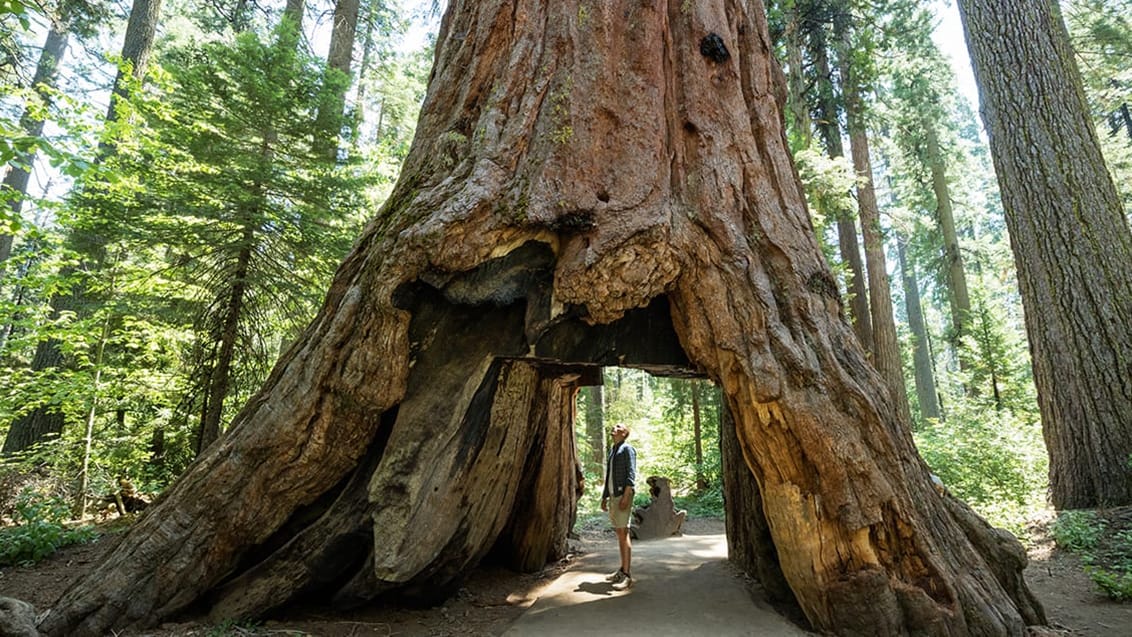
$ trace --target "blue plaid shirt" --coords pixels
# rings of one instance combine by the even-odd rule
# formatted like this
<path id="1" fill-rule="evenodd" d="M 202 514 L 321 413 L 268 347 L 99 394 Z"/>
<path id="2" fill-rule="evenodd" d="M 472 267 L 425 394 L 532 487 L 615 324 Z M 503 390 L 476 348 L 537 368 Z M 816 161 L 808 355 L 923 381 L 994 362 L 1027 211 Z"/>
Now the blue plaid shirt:
<path id="1" fill-rule="evenodd" d="M 622 495 L 626 487 L 635 487 L 636 473 L 636 453 L 633 447 L 623 441 L 611 449 L 607 462 L 605 486 L 603 490 L 602 498 L 617 497 Z"/>

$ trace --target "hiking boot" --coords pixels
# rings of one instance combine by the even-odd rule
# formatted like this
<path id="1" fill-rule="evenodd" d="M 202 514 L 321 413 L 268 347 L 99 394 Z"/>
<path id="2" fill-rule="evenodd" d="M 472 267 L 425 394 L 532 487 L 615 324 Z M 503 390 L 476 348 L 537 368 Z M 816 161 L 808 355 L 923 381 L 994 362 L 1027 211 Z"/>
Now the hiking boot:
<path id="1" fill-rule="evenodd" d="M 612 587 L 615 590 L 621 591 L 626 590 L 632 587 L 634 582 L 633 578 L 626 574 L 622 573 L 623 578 L 617 582 L 614 583 Z"/>
<path id="2" fill-rule="evenodd" d="M 620 569 L 610 574 L 605 577 L 605 581 L 610 582 L 615 584 L 620 582 L 627 577 L 625 573 Z"/>

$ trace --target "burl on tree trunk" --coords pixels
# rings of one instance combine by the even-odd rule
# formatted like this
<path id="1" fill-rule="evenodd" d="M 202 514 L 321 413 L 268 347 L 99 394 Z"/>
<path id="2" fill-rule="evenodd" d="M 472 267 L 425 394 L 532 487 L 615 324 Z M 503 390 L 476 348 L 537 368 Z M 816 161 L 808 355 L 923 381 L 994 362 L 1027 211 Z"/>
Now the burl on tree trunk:
<path id="1" fill-rule="evenodd" d="M 296 598 L 354 603 L 384 594 L 427 594 L 445 589 L 493 549 L 517 565 L 529 568 L 559 552 L 574 499 L 569 397 L 595 364 L 702 373 L 723 387 L 747 498 L 728 515 L 764 519 L 764 530 L 732 541 L 760 542 L 813 626 L 837 634 L 1019 635 L 1044 617 L 1019 576 L 1025 559 L 1017 543 L 934 491 L 908 432 L 843 317 L 837 288 L 818 247 L 783 137 L 779 77 L 760 4 L 735 0 L 624 3 L 451 1 L 438 38 L 436 64 L 412 149 L 396 189 L 337 274 L 323 310 L 222 437 L 126 535 L 108 559 L 70 589 L 40 625 L 49 635 L 96 634 L 198 611 L 225 618 L 253 617 Z"/>

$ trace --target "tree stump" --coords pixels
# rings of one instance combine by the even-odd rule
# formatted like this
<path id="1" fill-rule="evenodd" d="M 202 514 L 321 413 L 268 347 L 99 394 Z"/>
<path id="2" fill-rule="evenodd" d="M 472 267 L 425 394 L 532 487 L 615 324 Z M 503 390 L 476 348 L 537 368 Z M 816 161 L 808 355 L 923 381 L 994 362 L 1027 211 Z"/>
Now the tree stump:
<path id="1" fill-rule="evenodd" d="M 650 476 L 647 480 L 651 502 L 645 506 L 635 508 L 633 512 L 633 524 L 630 529 L 633 538 L 644 540 L 668 537 L 681 534 L 682 525 L 687 515 L 687 511 L 676 511 L 672 497 L 670 483 L 667 478 L 656 476 Z"/>
<path id="2" fill-rule="evenodd" d="M 525 568 L 561 550 L 575 496 L 568 437 L 554 424 L 571 417 L 562 402 L 583 370 L 608 364 L 711 378 L 723 388 L 734 434 L 735 475 L 748 498 L 734 515 L 760 518 L 750 529 L 772 545 L 782 576 L 816 631 L 849 635 L 1022 635 L 1027 624 L 1043 624 L 1042 610 L 1020 579 L 1024 556 L 1017 542 L 934 490 L 909 432 L 844 318 L 835 280 L 819 249 L 782 130 L 782 85 L 761 3 L 739 1 L 589 3 L 576 0 L 452 0 L 438 34 L 434 68 L 415 139 L 395 189 L 339 269 L 322 310 L 229 428 L 132 527 L 103 562 L 73 584 L 38 627 L 49 636 L 105 635 L 115 629 L 147 627 L 193 611 L 224 619 L 252 619 L 294 599 L 355 603 L 383 595 L 430 596 L 450 591 L 485 556 L 503 551 Z"/>

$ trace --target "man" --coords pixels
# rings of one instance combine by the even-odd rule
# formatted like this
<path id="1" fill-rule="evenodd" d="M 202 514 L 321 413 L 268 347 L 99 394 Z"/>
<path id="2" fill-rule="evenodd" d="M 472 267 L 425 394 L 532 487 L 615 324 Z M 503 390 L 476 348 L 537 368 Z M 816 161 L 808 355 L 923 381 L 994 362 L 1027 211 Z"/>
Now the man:
<path id="1" fill-rule="evenodd" d="M 635 489 L 636 469 L 636 456 L 635 449 L 625 442 L 631 432 L 624 424 L 618 424 L 612 430 L 612 446 L 607 460 L 605 485 L 602 496 L 601 509 L 608 512 L 618 540 L 621 564 L 619 570 L 606 577 L 616 590 L 625 590 L 632 586 L 633 582 L 631 575 L 631 548 L 629 532 L 629 522 Z"/>

